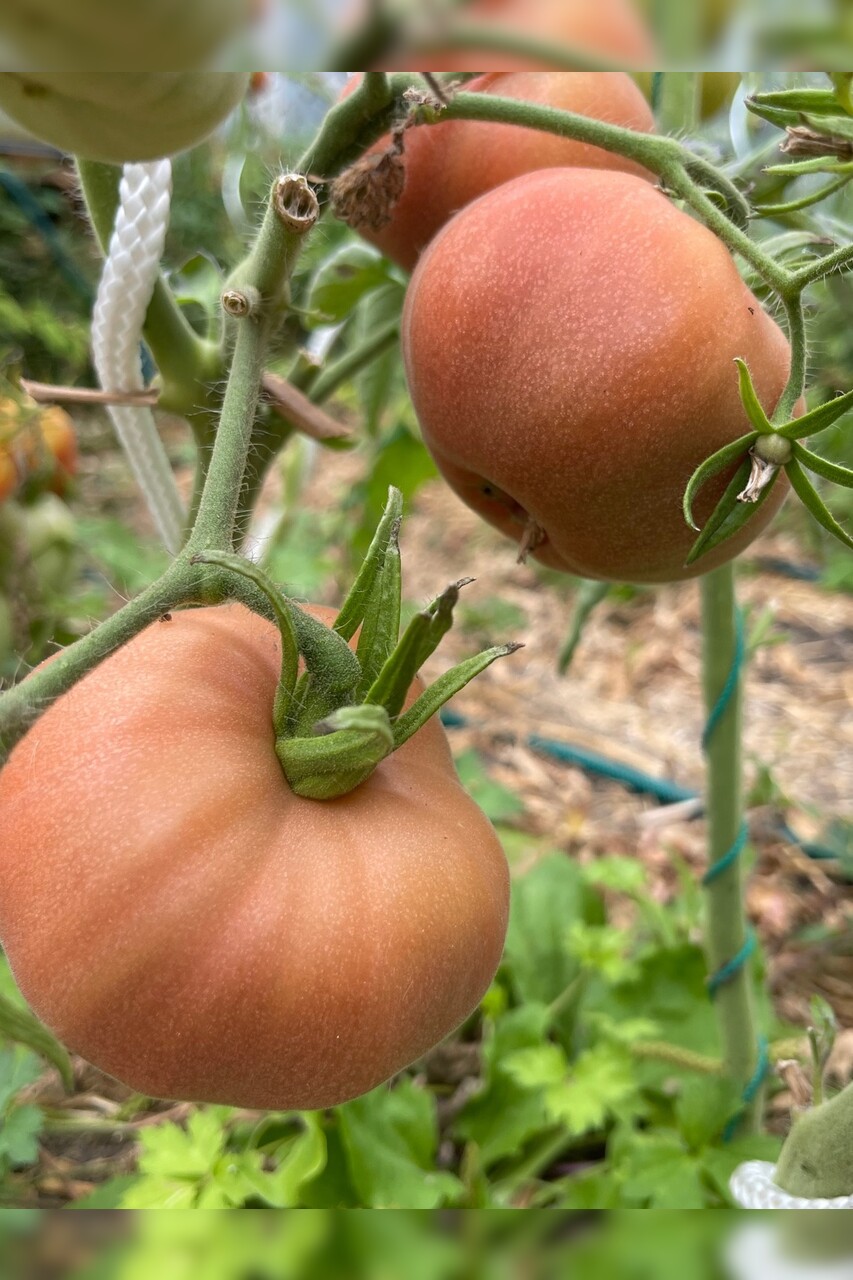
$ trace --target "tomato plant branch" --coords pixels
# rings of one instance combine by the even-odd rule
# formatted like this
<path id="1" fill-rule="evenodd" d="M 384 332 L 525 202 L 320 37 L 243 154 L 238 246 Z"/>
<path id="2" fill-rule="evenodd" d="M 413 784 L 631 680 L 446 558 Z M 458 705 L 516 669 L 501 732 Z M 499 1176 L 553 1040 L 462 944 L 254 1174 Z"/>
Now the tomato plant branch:
<path id="1" fill-rule="evenodd" d="M 785 311 L 791 351 L 791 363 L 788 380 L 771 419 L 773 425 L 782 425 L 790 419 L 797 403 L 805 389 L 808 353 L 802 294 L 802 290 L 798 288 L 790 293 L 782 293 L 782 300 Z"/>
<path id="2" fill-rule="evenodd" d="M 159 579 L 90 633 L 65 649 L 52 662 L 0 696 L 0 750 L 7 754 L 46 707 L 114 651 L 162 615 L 179 606 L 200 603 L 214 603 L 238 594 L 258 608 L 257 592 L 233 592 L 233 576 L 222 569 L 194 565 L 190 559 L 195 552 L 212 549 L 231 551 L 243 476 L 245 471 L 268 345 L 286 299 L 288 280 L 305 235 L 320 216 L 316 198 L 306 181 L 299 175 L 283 175 L 274 182 L 267 211 L 255 244 L 235 276 L 247 302 L 246 314 L 238 321 L 230 374 L 213 451 L 198 508 L 198 514 L 187 547 Z"/>
<path id="3" fill-rule="evenodd" d="M 325 401 L 341 386 L 396 343 L 399 336 L 399 320 L 395 319 L 386 325 L 376 329 L 369 337 L 318 371 L 309 385 L 307 393 L 312 402 L 319 404 Z"/>
<path id="4" fill-rule="evenodd" d="M 300 175 L 288 174 L 276 179 L 258 237 L 246 260 L 232 274 L 228 294 L 245 299 L 244 313 L 231 321 L 237 330 L 232 361 L 213 452 L 198 507 L 198 513 L 188 544 L 188 553 L 214 549 L 229 552 L 233 547 L 242 484 L 246 469 L 269 344 L 286 302 L 289 278 L 305 236 L 319 218 L 319 207 L 311 186 Z"/>
<path id="5" fill-rule="evenodd" d="M 719 1023 L 724 1072 L 745 1089 L 754 1078 L 758 1061 L 758 1042 L 748 967 L 745 963 L 749 936 L 746 923 L 739 852 L 742 846 L 743 816 L 741 744 L 741 679 L 733 566 L 729 563 L 705 575 L 702 580 L 703 677 L 705 701 L 709 717 L 704 743 L 707 756 L 706 807 L 709 835 L 709 859 L 706 877 L 706 944 L 711 986 Z M 743 1129 L 754 1131 L 759 1127 L 761 1111 L 761 1089 L 747 1102 L 740 1123 Z"/>

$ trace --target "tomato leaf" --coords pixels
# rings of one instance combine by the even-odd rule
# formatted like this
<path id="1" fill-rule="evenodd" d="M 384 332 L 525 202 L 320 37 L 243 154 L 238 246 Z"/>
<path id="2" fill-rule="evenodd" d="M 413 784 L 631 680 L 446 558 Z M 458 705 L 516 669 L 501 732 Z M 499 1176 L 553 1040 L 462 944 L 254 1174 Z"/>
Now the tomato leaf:
<path id="1" fill-rule="evenodd" d="M 317 270 L 308 292 L 305 305 L 308 312 L 313 314 L 316 323 L 325 324 L 344 321 L 350 316 L 357 305 L 367 294 L 390 284 L 401 287 L 391 263 L 365 244 L 351 241 L 323 262 Z"/>
<path id="2" fill-rule="evenodd" d="M 809 450 L 799 443 L 794 441 L 793 448 L 793 455 L 801 465 L 806 467 L 814 473 L 829 481 L 847 488 L 853 488 L 853 470 L 831 461 Z"/>
<path id="3" fill-rule="evenodd" d="M 821 431 L 834 423 L 849 410 L 853 408 L 853 390 L 829 400 L 806 414 L 783 425 L 775 428 L 776 432 L 788 439 L 802 439 Z"/>
<path id="4" fill-rule="evenodd" d="M 0 1051 L 0 1115 L 20 1089 L 36 1080 L 42 1072 L 41 1064 L 35 1055 L 16 1045 L 11 1048 Z"/>
<path id="5" fill-rule="evenodd" d="M 299 1206 L 302 1187 L 321 1173 L 326 1165 L 327 1149 L 326 1138 L 318 1115 L 308 1112 L 300 1116 L 304 1127 L 301 1132 L 278 1146 L 272 1154 L 277 1166 L 270 1172 L 253 1170 L 246 1175 L 257 1194 L 268 1204 L 276 1208 L 293 1208 Z"/>
<path id="6" fill-rule="evenodd" d="M 758 432 L 754 431 L 729 443 L 703 462 L 693 473 L 686 489 L 683 501 L 683 508 L 685 519 L 688 525 L 695 530 L 700 529 L 693 518 L 693 504 L 699 492 L 707 481 L 748 452 L 758 437 Z"/>
<path id="7" fill-rule="evenodd" d="M 43 1113 L 39 1107 L 32 1105 L 15 1106 L 6 1114 L 0 1127 L 0 1156 L 5 1157 L 13 1167 L 32 1163 L 38 1156 L 38 1138 L 44 1123 Z"/>
<path id="8" fill-rule="evenodd" d="M 728 1123 L 740 1114 L 743 1108 L 742 1091 L 736 1082 L 721 1076 L 702 1077 L 690 1077 L 684 1081 L 675 1105 L 675 1117 L 678 1128 L 689 1149 L 696 1152 L 711 1144 L 722 1135 Z"/>
<path id="9" fill-rule="evenodd" d="M 549 1004 L 562 995 L 578 977 L 580 966 L 568 948 L 568 932 L 574 920 L 590 918 L 591 906 L 600 912 L 600 901 L 586 889 L 580 869 L 565 854 L 555 853 L 545 857 L 514 884 L 503 967 L 518 1000 Z"/>
<path id="10" fill-rule="evenodd" d="M 785 468 L 792 486 L 801 500 L 819 524 L 848 548 L 853 549 L 853 539 L 830 512 L 795 457 L 791 458 Z"/>
<path id="11" fill-rule="evenodd" d="M 508 1156 L 514 1155 L 528 1139 L 548 1126 L 542 1093 L 518 1083 L 507 1069 L 507 1064 L 517 1051 L 540 1047 L 547 1032 L 549 1013 L 545 1004 L 527 1003 L 505 1014 L 494 1022 L 487 1023 L 483 1045 L 484 1087 L 462 1110 L 456 1120 L 455 1131 L 465 1141 L 476 1143 L 482 1164 L 487 1167 Z"/>
<path id="12" fill-rule="evenodd" d="M 365 1207 L 380 1208 L 433 1209 L 458 1201 L 462 1187 L 457 1178 L 434 1168 L 438 1137 L 434 1098 L 408 1078 L 404 1078 L 392 1089 L 384 1086 L 337 1109 L 338 1120 L 353 1183 Z"/>

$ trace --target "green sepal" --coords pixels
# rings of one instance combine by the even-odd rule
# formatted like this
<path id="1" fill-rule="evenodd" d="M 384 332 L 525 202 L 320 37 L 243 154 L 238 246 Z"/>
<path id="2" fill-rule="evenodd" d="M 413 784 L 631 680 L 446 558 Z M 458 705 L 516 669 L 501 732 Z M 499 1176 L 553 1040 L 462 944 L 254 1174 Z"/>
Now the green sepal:
<path id="1" fill-rule="evenodd" d="M 198 554 L 193 561 L 220 566 L 254 583 L 259 593 L 243 592 L 243 599 L 266 617 L 271 611 L 282 633 L 282 670 L 273 710 L 276 754 L 292 791 L 302 797 L 326 801 L 346 794 L 366 780 L 386 756 L 411 737 L 442 704 L 494 660 L 517 649 L 517 645 L 498 646 L 459 665 L 424 692 L 404 715 L 399 714 L 418 671 L 452 625 L 454 606 L 467 579 L 454 583 L 413 619 L 400 638 L 401 586 L 399 540 L 402 498 L 398 490 L 390 488 L 387 505 L 355 583 L 331 629 L 311 617 L 281 593 L 261 569 L 238 556 L 213 551 Z M 348 643 L 360 627 L 357 651 L 353 653 Z M 299 675 L 300 657 L 306 669 Z"/>
<path id="2" fill-rule="evenodd" d="M 0 1035 L 12 1041 L 26 1046 L 44 1058 L 56 1067 L 65 1090 L 69 1093 L 73 1091 L 75 1074 L 67 1051 L 44 1025 L 27 1009 L 16 1004 L 0 993 Z"/>
<path id="3" fill-rule="evenodd" d="M 806 507 L 821 526 L 848 548 L 853 549 L 853 539 L 830 512 L 800 465 L 795 456 L 788 463 L 785 468 L 793 489 Z"/>
<path id="4" fill-rule="evenodd" d="M 683 509 L 685 520 L 690 527 L 698 531 L 699 527 L 693 517 L 693 503 L 700 490 L 708 480 L 747 453 L 758 438 L 759 432 L 753 431 L 729 443 L 703 462 L 693 473 L 685 491 L 683 502 Z"/>
<path id="5" fill-rule="evenodd" d="M 515 652 L 524 646 L 515 642 L 491 648 L 462 662 L 440 677 L 419 696 L 409 709 L 398 718 L 393 727 L 395 749 L 412 737 L 444 704 L 497 659 Z"/>
<path id="6" fill-rule="evenodd" d="M 399 636 L 401 601 L 401 573 L 399 543 L 400 520 L 396 519 L 392 525 L 367 603 L 357 645 L 357 652 L 361 673 L 356 692 L 357 698 L 364 699 L 395 647 Z"/>
<path id="7" fill-rule="evenodd" d="M 799 463 L 814 473 L 831 482 L 847 488 L 853 488 L 853 470 L 830 461 L 814 453 L 795 440 L 793 444 L 793 454 Z"/>
<path id="8" fill-rule="evenodd" d="M 806 414 L 787 423 L 774 428 L 777 433 L 788 439 L 803 439 L 822 431 L 834 423 L 847 412 L 853 408 L 853 389 L 828 401 Z"/>
<path id="9" fill-rule="evenodd" d="M 229 553 L 210 550 L 193 556 L 192 562 L 217 565 L 253 582 L 270 602 L 282 641 L 282 662 L 273 711 L 273 724 L 277 735 L 297 726 L 300 719 L 307 716 L 309 726 L 339 705 L 355 689 L 361 674 L 358 659 L 340 635 L 306 613 L 284 595 L 263 570 L 245 558 Z M 306 668 L 304 675 L 297 680 L 300 655 Z"/>
<path id="10" fill-rule="evenodd" d="M 746 413 L 755 431 L 760 434 L 772 432 L 773 428 L 757 396 L 748 366 L 740 357 L 735 357 L 735 363 L 738 370 L 740 398 Z"/>
<path id="11" fill-rule="evenodd" d="M 738 495 L 745 486 L 751 471 L 751 464 L 748 458 L 739 468 L 727 487 L 718 504 L 686 558 L 685 565 L 689 566 L 702 556 L 723 543 L 745 526 L 764 502 L 778 480 L 778 473 L 753 503 L 738 502 Z"/>
<path id="12" fill-rule="evenodd" d="M 798 116 L 805 113 L 822 117 L 840 115 L 844 110 L 837 95 L 833 90 L 812 88 L 794 88 L 757 94 L 747 98 L 747 106 L 757 114 L 762 114 L 762 109 L 773 109 L 786 111 Z"/>
<path id="13" fill-rule="evenodd" d="M 225 568 L 255 583 L 270 602 L 282 640 L 282 650 L 280 674 L 273 708 L 273 723 L 277 735 L 282 729 L 290 713 L 298 673 L 299 651 L 296 632 L 289 603 L 265 572 L 251 562 L 233 554 L 211 550 L 194 556 L 191 562 L 210 564 Z"/>
<path id="14" fill-rule="evenodd" d="M 329 800 L 346 794 L 366 780 L 374 770 L 396 747 L 387 713 L 382 707 L 358 705 L 340 708 L 315 726 L 315 735 L 307 737 L 279 738 L 276 743 L 276 753 L 292 790 L 298 795 L 310 799 Z"/>
<path id="15" fill-rule="evenodd" d="M 397 488 L 390 487 L 385 508 L 358 574 L 335 620 L 334 630 L 346 640 L 351 639 L 362 623 L 378 572 L 384 560 L 388 543 L 392 536 L 397 536 L 402 515 L 402 494 Z"/>
<path id="16" fill-rule="evenodd" d="M 367 703 L 384 706 L 391 720 L 399 715 L 412 682 L 423 664 L 432 654 L 452 625 L 454 607 L 458 600 L 461 588 L 469 583 L 469 578 L 451 585 L 425 610 L 414 616 L 365 697 Z"/>

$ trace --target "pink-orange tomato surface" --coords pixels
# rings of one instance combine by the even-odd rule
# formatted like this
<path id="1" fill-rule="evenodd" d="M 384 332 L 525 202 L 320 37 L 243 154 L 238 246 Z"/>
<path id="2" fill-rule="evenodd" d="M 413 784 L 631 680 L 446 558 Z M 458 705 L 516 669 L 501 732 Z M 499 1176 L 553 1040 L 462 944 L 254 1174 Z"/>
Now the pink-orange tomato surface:
<path id="1" fill-rule="evenodd" d="M 494 976 L 504 941 L 508 907 L 508 870 L 495 832 L 457 780 L 443 729 L 435 718 L 351 794 L 326 802 L 298 798 L 288 787 L 275 754 L 271 717 L 280 653 L 277 629 L 239 604 L 178 613 L 155 623 L 97 667 L 47 710 L 15 748 L 0 778 L 0 937 L 21 990 L 36 1012 L 66 1044 L 99 1067 L 146 1095 L 273 1109 L 326 1107 L 362 1094 L 415 1060 L 452 1030 L 473 1010 Z M 328 622 L 332 611 L 310 610 Z"/>
<path id="2" fill-rule="evenodd" d="M 551 169 L 523 176 L 482 197 L 455 217 L 424 252 L 406 294 L 402 340 L 409 387 L 426 443 L 442 473 L 463 500 L 518 543 L 527 529 L 540 539 L 532 554 L 549 566 L 589 578 L 633 582 L 662 582 L 694 575 L 732 558 L 765 526 L 785 495 L 784 476 L 744 530 L 687 569 L 684 562 L 697 535 L 685 524 L 681 500 L 694 469 L 721 446 L 751 430 L 739 396 L 735 356 L 748 362 L 761 403 L 772 412 L 786 383 L 791 353 L 785 336 L 741 280 L 731 255 L 716 237 L 649 183 L 627 174 L 579 169 Z M 701 525 L 713 509 L 732 475 L 731 468 L 707 484 L 694 508 Z"/>
<path id="3" fill-rule="evenodd" d="M 638 164 L 601 148 L 536 129 L 474 120 L 454 120 L 410 128 L 404 135 L 405 186 L 387 225 L 379 230 L 359 228 L 361 234 L 394 261 L 411 271 L 424 247 L 456 212 L 483 194 L 517 176 L 538 169 L 563 166 L 616 169 L 652 178 Z M 653 114 L 639 86 L 625 72 L 527 72 L 489 72 L 466 83 L 465 91 L 510 98 L 560 109 L 642 132 L 653 131 Z M 386 136 L 372 150 L 381 150 L 389 144 Z M 346 87 L 350 93 L 357 80 Z"/>

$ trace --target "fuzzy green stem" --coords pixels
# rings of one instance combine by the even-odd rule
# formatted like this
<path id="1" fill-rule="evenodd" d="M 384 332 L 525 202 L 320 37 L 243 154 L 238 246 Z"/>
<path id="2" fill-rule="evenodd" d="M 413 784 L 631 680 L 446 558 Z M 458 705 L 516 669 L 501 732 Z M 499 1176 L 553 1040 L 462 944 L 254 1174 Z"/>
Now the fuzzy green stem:
<path id="1" fill-rule="evenodd" d="M 237 336 L 217 434 L 196 521 L 187 548 L 190 555 L 203 550 L 233 550 L 243 480 L 246 469 L 269 343 L 286 301 L 289 278 L 307 232 L 316 222 L 320 212 L 315 195 L 302 176 L 289 174 L 275 180 L 259 235 L 247 259 L 233 272 L 229 286 L 232 291 L 256 291 L 260 301 L 247 315 L 233 321 Z"/>
<path id="2" fill-rule="evenodd" d="M 706 811 L 708 824 L 709 870 L 726 857 L 738 838 L 743 821 L 741 743 L 741 675 L 707 743 Z M 736 605 L 733 566 L 729 564 L 709 572 L 702 580 L 703 680 L 706 707 L 710 716 L 728 682 L 737 654 Z M 725 1074 L 745 1087 L 753 1077 L 757 1066 L 757 1034 L 748 967 L 744 965 L 718 988 L 715 997 Z M 740 861 L 738 857 L 706 886 L 706 949 L 710 973 L 716 973 L 744 949 L 747 933 Z M 740 1123 L 743 1130 L 757 1131 L 761 1118 L 762 1090 L 748 1103 Z"/>
<path id="3" fill-rule="evenodd" d="M 805 387 L 808 354 L 803 303 L 801 290 L 783 295 L 782 300 L 785 309 L 789 339 L 791 347 L 791 363 L 788 380 L 771 419 L 774 425 L 783 425 L 791 419 L 795 406 L 802 395 Z"/>
<path id="4" fill-rule="evenodd" d="M 718 1075 L 723 1072 L 723 1064 L 719 1059 L 713 1058 L 665 1041 L 637 1041 L 631 1043 L 628 1047 L 632 1055 L 638 1059 L 657 1061 L 669 1064 L 678 1069 L 700 1073 Z"/>
<path id="5" fill-rule="evenodd" d="M 813 283 L 817 282 L 834 273 L 853 269 L 853 245 L 844 245 L 833 251 L 798 269 L 792 273 L 792 284 L 795 289 L 801 290 Z"/>
<path id="6" fill-rule="evenodd" d="M 192 329 L 161 276 L 156 283 L 146 316 L 143 332 L 164 383 L 160 401 L 161 407 L 179 412 L 198 403 L 200 396 L 199 382 L 215 381 L 222 373 L 221 356 L 217 345 L 204 340 Z M 119 200 L 118 190 L 121 172 L 116 166 L 80 159 L 78 163 L 78 173 L 90 220 L 102 250 L 106 252 L 112 231 Z"/>
<path id="7" fill-rule="evenodd" d="M 399 321 L 395 319 L 377 330 L 364 341 L 321 369 L 308 388 L 308 394 L 312 402 L 319 404 L 327 400 L 337 389 L 379 356 L 394 346 L 399 336 Z"/>

